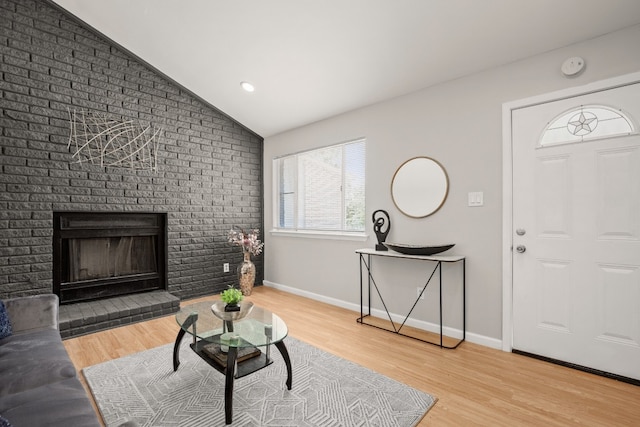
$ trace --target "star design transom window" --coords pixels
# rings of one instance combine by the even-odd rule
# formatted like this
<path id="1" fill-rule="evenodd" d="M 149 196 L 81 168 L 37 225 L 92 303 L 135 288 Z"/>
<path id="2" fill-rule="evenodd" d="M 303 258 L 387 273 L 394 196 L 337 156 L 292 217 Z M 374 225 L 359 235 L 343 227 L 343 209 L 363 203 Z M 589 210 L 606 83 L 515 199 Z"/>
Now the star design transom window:
<path id="1" fill-rule="evenodd" d="M 591 105 L 589 106 L 581 106 L 564 112 L 552 120 L 544 130 L 539 141 L 539 147 L 561 144 L 572 143 L 638 133 L 629 117 L 620 110 L 601 105 Z"/>

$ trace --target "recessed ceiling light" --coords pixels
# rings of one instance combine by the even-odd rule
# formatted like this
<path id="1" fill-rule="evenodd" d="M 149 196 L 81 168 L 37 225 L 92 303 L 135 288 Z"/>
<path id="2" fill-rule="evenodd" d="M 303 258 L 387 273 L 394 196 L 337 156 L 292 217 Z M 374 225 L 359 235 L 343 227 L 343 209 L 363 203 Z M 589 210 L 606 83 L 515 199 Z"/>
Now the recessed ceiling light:
<path id="1" fill-rule="evenodd" d="M 254 92 L 255 88 L 251 83 L 244 81 L 243 80 L 240 84 L 243 89 L 248 92 Z"/>

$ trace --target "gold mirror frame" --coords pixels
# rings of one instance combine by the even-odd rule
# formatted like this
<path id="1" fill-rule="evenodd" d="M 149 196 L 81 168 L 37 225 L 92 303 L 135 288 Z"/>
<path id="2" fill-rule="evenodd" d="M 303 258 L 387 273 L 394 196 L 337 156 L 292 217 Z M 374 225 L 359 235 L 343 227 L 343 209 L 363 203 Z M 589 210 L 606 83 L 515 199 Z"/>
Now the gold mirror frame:
<path id="1" fill-rule="evenodd" d="M 447 172 L 439 162 L 432 158 L 424 156 L 419 156 L 410 159 L 401 164 L 395 172 L 391 182 L 391 193 L 394 204 L 404 215 L 415 218 L 422 218 L 432 215 L 440 209 L 448 196 L 449 182 Z"/>

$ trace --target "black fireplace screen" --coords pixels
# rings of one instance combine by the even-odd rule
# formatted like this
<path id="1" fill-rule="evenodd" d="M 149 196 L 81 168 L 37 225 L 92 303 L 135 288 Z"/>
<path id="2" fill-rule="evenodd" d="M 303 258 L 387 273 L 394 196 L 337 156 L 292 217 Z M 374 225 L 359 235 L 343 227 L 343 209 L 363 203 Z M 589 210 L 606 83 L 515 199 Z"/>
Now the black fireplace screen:
<path id="1" fill-rule="evenodd" d="M 69 253 L 69 281 L 74 282 L 97 279 L 104 279 L 112 277 L 118 277 L 144 273 L 152 273 L 157 271 L 155 240 L 155 236 L 143 236 L 139 237 L 129 236 L 83 239 L 70 239 L 68 243 Z"/>
<path id="2" fill-rule="evenodd" d="M 62 303 L 96 299 L 157 289 L 166 289 L 166 214 L 130 213 L 54 213 L 54 293 L 58 294 Z"/>

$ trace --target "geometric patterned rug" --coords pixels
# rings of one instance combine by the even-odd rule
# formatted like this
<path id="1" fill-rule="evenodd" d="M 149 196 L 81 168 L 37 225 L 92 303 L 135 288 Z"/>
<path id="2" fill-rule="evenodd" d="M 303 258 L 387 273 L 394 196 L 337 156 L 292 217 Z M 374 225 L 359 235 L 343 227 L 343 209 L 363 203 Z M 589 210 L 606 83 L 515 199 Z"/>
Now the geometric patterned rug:
<path id="1" fill-rule="evenodd" d="M 269 352 L 274 362 L 268 367 L 234 381 L 232 426 L 303 426 L 350 427 L 354 426 L 401 427 L 416 426 L 437 400 L 428 394 L 405 385 L 371 370 L 326 352 L 289 336 L 285 340 L 292 364 L 292 391 L 286 388 L 286 368 L 279 352 L 274 348 Z M 140 426 L 172 426 L 179 427 L 224 426 L 224 376 L 198 357 L 188 346 L 189 339 L 184 339 L 180 352 L 180 365 L 177 371 L 173 372 L 172 361 L 173 343 L 85 368 L 83 372 L 107 427 L 116 426 L 131 420 Z"/>

